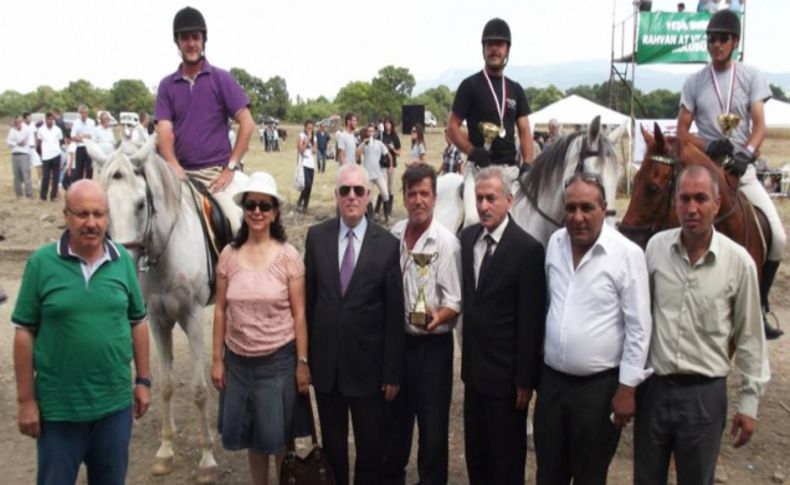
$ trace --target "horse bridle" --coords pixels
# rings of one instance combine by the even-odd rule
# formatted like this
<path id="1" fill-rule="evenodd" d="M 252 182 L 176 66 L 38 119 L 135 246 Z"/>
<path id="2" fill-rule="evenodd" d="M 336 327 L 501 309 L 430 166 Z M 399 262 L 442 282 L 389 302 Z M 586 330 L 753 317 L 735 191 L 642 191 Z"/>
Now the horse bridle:
<path id="1" fill-rule="evenodd" d="M 650 224 L 638 226 L 626 225 L 619 223 L 617 225 L 618 230 L 634 234 L 640 234 L 647 233 L 648 237 L 658 232 L 661 228 L 665 227 L 671 211 L 673 194 L 677 180 L 679 161 L 671 157 L 657 155 L 653 155 L 648 158 L 652 161 L 672 167 L 672 175 L 670 179 L 668 190 L 669 193 L 666 199 L 662 213 L 663 217 L 654 217 Z M 737 197 L 740 187 L 736 185 L 734 201 L 736 201 L 727 212 L 717 217 L 713 223 L 715 225 L 728 218 L 735 212 L 739 198 Z"/>
<path id="2" fill-rule="evenodd" d="M 590 148 L 587 142 L 587 138 L 583 135 L 576 135 L 578 136 L 582 136 L 582 148 L 579 153 L 578 161 L 574 170 L 573 175 L 576 175 L 584 172 L 584 162 L 586 158 L 593 157 L 600 157 L 601 153 L 599 148 L 593 149 Z M 540 208 L 536 200 L 528 196 L 527 199 L 539 215 L 549 222 L 559 227 L 563 227 L 564 223 L 556 220 Z M 615 216 L 617 211 L 613 209 L 607 209 L 604 216 Z M 526 196 L 528 191 L 524 190 Z"/>
<path id="3" fill-rule="evenodd" d="M 138 269 L 143 273 L 148 271 L 158 264 L 159 260 L 166 250 L 168 246 L 176 224 L 176 220 L 171 225 L 163 246 L 156 256 L 150 256 L 149 250 L 153 243 L 153 233 L 154 221 L 158 214 L 155 205 L 153 195 L 144 173 L 141 176 L 145 182 L 146 200 L 146 221 L 142 236 L 134 241 L 121 243 L 127 250 L 139 250 L 141 255 L 138 261 Z M 179 216 L 177 212 L 176 218 Z"/>

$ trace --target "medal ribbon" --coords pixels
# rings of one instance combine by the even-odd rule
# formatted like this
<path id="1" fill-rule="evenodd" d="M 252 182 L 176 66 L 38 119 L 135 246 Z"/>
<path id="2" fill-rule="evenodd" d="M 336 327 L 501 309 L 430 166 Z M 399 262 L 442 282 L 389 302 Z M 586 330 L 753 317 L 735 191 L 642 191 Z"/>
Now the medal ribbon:
<path id="1" fill-rule="evenodd" d="M 502 101 L 501 106 L 496 94 L 492 82 L 489 77 L 485 69 L 483 69 L 483 73 L 492 94 L 500 121 L 500 128 L 504 128 L 504 122 L 505 102 L 507 93 L 506 92 L 506 87 L 504 74 L 502 77 Z"/>
<path id="2" fill-rule="evenodd" d="M 723 114 L 729 114 L 731 110 L 731 105 L 734 93 L 736 81 L 735 76 L 736 65 L 737 64 L 733 63 L 730 82 L 730 92 L 727 101 L 726 107 L 725 107 L 722 99 L 719 85 L 712 65 L 710 66 L 710 70 L 713 83 L 715 91 L 718 101 L 720 108 L 723 112 Z"/>

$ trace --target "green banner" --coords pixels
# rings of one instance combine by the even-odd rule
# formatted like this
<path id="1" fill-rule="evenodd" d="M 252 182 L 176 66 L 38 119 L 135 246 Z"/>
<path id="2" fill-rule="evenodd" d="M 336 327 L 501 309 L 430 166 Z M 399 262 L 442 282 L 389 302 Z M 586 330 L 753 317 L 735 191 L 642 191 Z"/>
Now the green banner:
<path id="1" fill-rule="evenodd" d="M 711 14 L 707 12 L 640 12 L 636 61 L 639 64 L 661 63 L 668 64 L 693 63 L 707 63 L 709 59 L 707 48 L 706 30 Z M 737 50 L 733 57 L 738 58 Z"/>

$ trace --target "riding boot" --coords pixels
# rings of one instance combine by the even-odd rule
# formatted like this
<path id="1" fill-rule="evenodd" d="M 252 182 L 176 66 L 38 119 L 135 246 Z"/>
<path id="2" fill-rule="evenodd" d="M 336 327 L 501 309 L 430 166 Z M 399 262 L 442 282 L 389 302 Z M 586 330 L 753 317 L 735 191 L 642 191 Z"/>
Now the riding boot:
<path id="1" fill-rule="evenodd" d="M 384 210 L 385 224 L 389 224 L 389 219 L 391 215 L 393 207 L 394 199 L 394 195 L 390 195 L 387 201 L 383 203 L 384 207 Z"/>
<path id="2" fill-rule="evenodd" d="M 760 282 L 760 290 L 761 304 L 763 312 L 763 319 L 765 334 L 767 340 L 775 340 L 782 336 L 784 332 L 780 329 L 772 326 L 768 323 L 767 315 L 770 311 L 768 300 L 768 296 L 779 267 L 780 262 L 768 260 L 764 264 L 762 278 Z"/>
<path id="3" fill-rule="evenodd" d="M 376 205 L 374 211 L 377 215 L 379 213 L 382 207 L 383 200 L 380 194 L 379 194 L 377 198 Z"/>

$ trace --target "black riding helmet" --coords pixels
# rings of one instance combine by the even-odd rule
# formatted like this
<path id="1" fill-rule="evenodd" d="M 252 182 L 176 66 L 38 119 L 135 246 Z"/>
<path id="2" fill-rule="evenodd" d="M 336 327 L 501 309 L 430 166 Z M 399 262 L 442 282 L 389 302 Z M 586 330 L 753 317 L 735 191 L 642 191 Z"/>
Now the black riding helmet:
<path id="1" fill-rule="evenodd" d="M 716 33 L 723 33 L 730 34 L 740 39 L 741 31 L 741 25 L 740 20 L 736 13 L 728 9 L 716 12 L 711 18 L 707 27 L 706 32 L 707 34 Z"/>
<path id="2" fill-rule="evenodd" d="M 503 20 L 499 18 L 494 18 L 487 22 L 484 28 L 482 36 L 482 41 L 483 45 L 487 41 L 505 41 L 510 48 L 511 44 L 511 32 L 507 23 Z"/>
<path id="3" fill-rule="evenodd" d="M 177 41 L 178 33 L 186 32 L 201 31 L 203 35 L 203 41 L 207 41 L 207 29 L 205 20 L 200 11 L 194 8 L 187 6 L 176 13 L 173 22 L 173 29 L 174 41 Z"/>

